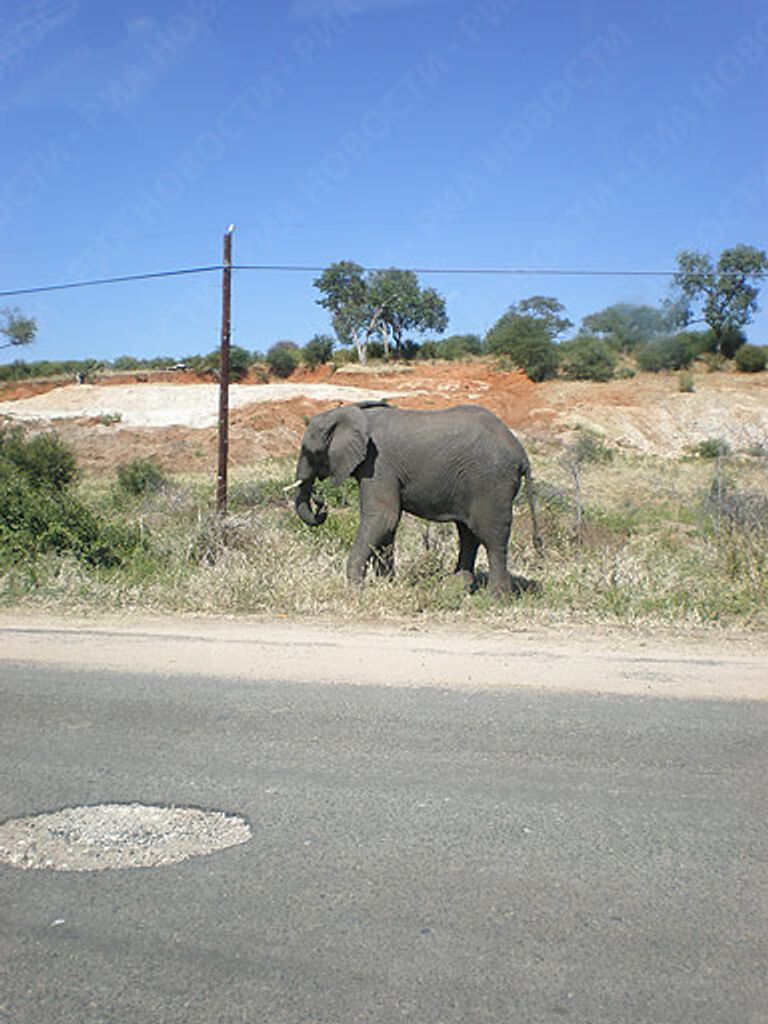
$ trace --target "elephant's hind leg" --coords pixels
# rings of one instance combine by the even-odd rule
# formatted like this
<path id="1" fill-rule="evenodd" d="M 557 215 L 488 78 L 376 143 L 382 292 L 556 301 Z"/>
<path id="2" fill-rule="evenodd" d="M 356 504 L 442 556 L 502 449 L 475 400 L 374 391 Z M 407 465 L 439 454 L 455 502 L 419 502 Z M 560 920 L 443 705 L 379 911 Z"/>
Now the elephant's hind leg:
<path id="1" fill-rule="evenodd" d="M 473 586 L 474 581 L 475 563 L 480 541 L 467 525 L 462 522 L 456 522 L 459 540 L 459 551 L 455 574 L 460 577 L 468 588 Z"/>
<path id="2" fill-rule="evenodd" d="M 507 555 L 511 523 L 500 524 L 482 536 L 482 542 L 486 548 L 489 565 L 488 588 L 490 593 L 500 596 L 508 595 L 512 590 L 512 580 L 507 568 Z"/>

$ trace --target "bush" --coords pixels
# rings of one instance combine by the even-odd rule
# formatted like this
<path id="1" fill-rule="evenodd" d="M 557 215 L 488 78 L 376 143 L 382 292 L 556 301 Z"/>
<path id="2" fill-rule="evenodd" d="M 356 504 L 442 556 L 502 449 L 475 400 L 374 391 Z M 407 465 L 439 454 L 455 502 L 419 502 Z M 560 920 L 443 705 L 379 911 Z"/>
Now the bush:
<path id="1" fill-rule="evenodd" d="M 508 353 L 500 352 L 499 366 L 504 367 L 510 364 L 524 371 L 532 382 L 541 382 L 555 377 L 560 363 L 560 354 L 558 346 L 544 337 L 532 337 L 516 344 L 513 350 Z"/>
<path id="2" fill-rule="evenodd" d="M 717 350 L 717 339 L 712 329 L 700 331 L 681 331 L 676 333 L 675 337 L 681 340 L 693 357 L 697 358 L 707 353 L 715 353 Z"/>
<path id="3" fill-rule="evenodd" d="M 0 451 L 0 564 L 18 563 L 48 552 L 68 552 L 90 565 L 111 567 L 121 564 L 132 551 L 144 545 L 136 528 L 115 525 L 105 522 L 70 493 L 68 486 L 75 476 L 75 457 L 55 435 L 40 435 L 27 441 L 19 430 L 2 432 Z"/>
<path id="4" fill-rule="evenodd" d="M 76 478 L 76 462 L 74 454 L 58 437 L 54 432 L 36 435 L 27 441 L 24 431 L 20 426 L 11 428 L 0 428 L 0 462 L 12 465 L 23 475 L 33 488 L 47 488 L 57 491 L 63 490 Z"/>
<path id="5" fill-rule="evenodd" d="M 691 351 L 686 333 L 676 335 L 648 342 L 637 351 L 637 361 L 640 369 L 647 372 L 658 372 L 666 370 L 679 370 L 687 368 L 693 360 L 695 353 Z"/>
<path id="6" fill-rule="evenodd" d="M 746 344 L 738 349 L 735 355 L 735 363 L 738 370 L 747 373 L 764 371 L 768 363 L 768 353 L 765 347 L 750 344 Z"/>
<path id="7" fill-rule="evenodd" d="M 616 358 L 612 349 L 607 341 L 588 335 L 582 335 L 560 345 L 562 357 L 561 362 L 563 374 L 567 379 L 606 382 L 613 378 L 616 365 Z"/>
<path id="8" fill-rule="evenodd" d="M 453 361 L 460 361 L 468 357 L 482 354 L 483 344 L 481 337 L 475 334 L 465 334 L 461 335 L 452 335 L 439 341 L 433 340 L 422 344 L 422 351 L 426 346 L 430 346 L 428 350 L 428 358 L 440 358 Z"/>
<path id="9" fill-rule="evenodd" d="M 208 375 L 218 379 L 220 367 L 220 349 L 216 348 L 206 355 L 193 355 L 186 358 L 184 362 L 191 371 L 201 376 Z M 229 348 L 228 369 L 228 378 L 230 382 L 243 380 L 247 376 L 253 357 L 248 351 L 239 346 L 233 345 Z M 147 368 L 156 369 L 168 369 L 177 362 L 163 358 L 146 362 Z"/>
<path id="10" fill-rule="evenodd" d="M 541 382 L 552 378 L 556 375 L 560 361 L 560 355 L 557 345 L 550 341 L 543 339 L 536 339 L 519 346 L 516 351 L 512 353 L 512 357 L 526 374 L 532 382 Z"/>
<path id="11" fill-rule="evenodd" d="M 710 373 L 725 370 L 727 363 L 725 358 L 720 352 L 706 352 L 702 354 L 701 359 Z"/>
<path id="12" fill-rule="evenodd" d="M 265 360 L 271 373 L 275 376 L 284 379 L 290 376 L 300 363 L 300 354 L 298 346 L 294 343 L 289 341 L 281 341 L 272 346 L 266 354 Z"/>
<path id="13" fill-rule="evenodd" d="M 228 367 L 230 381 L 242 381 L 247 375 L 253 358 L 249 352 L 241 347 L 236 345 L 231 345 L 229 352 Z"/>
<path id="14" fill-rule="evenodd" d="M 330 362 L 333 353 L 334 343 L 334 339 L 330 335 L 324 334 L 316 334 L 304 347 L 301 354 L 304 363 L 311 369 L 323 364 Z"/>
<path id="15" fill-rule="evenodd" d="M 587 430 L 580 430 L 574 441 L 566 447 L 566 463 L 574 462 L 580 466 L 586 464 L 610 464 L 614 458 L 614 450 L 608 447 L 604 439 L 599 435 Z"/>
<path id="16" fill-rule="evenodd" d="M 160 466 L 151 459 L 137 459 L 117 466 L 117 480 L 119 489 L 130 496 L 138 497 L 149 492 L 157 492 L 167 485 L 167 479 Z"/>
<path id="17" fill-rule="evenodd" d="M 726 326 L 722 331 L 719 338 L 719 350 L 725 358 L 730 359 L 734 358 L 737 352 L 746 342 L 746 338 L 744 334 L 738 327 L 730 326 Z"/>
<path id="18" fill-rule="evenodd" d="M 698 443 L 693 449 L 693 453 L 699 457 L 705 459 L 714 459 L 727 456 L 732 452 L 729 444 L 724 438 L 708 438 Z"/>

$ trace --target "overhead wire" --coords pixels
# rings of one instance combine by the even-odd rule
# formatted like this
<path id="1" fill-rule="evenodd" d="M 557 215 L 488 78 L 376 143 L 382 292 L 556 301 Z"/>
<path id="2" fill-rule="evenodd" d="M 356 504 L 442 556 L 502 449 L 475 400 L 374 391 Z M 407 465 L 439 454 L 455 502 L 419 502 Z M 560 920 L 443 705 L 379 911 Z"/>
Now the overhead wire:
<path id="1" fill-rule="evenodd" d="M 411 268 L 396 268 L 424 275 L 464 275 L 592 277 L 600 276 L 627 277 L 674 277 L 679 271 L 666 270 L 626 270 L 586 268 L 512 268 L 494 267 L 478 268 L 415 267 Z M 0 290 L 0 298 L 7 298 L 131 282 L 212 273 L 226 269 L 222 263 L 205 266 L 116 276 L 6 290 Z M 229 268 L 233 271 L 323 273 L 328 266 L 279 264 L 234 264 Z M 362 272 L 383 272 L 393 267 L 361 267 Z M 718 275 L 740 277 L 743 273 L 735 272 Z M 762 273 L 753 275 L 755 279 L 765 279 L 768 275 Z"/>

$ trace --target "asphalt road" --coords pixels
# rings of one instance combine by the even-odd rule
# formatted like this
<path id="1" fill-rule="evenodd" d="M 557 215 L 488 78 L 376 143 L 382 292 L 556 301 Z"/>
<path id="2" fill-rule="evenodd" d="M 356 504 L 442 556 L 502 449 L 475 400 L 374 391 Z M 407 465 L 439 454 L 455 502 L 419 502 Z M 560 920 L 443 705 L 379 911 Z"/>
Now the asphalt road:
<path id="1" fill-rule="evenodd" d="M 0 1019 L 15 1024 L 256 1022 L 310 1024 L 521 1022 L 764 1024 L 768 1019 L 768 880 L 766 844 L 768 702 L 668 700 L 635 696 L 337 686 L 75 670 L 6 662 L 0 668 L 0 820 L 70 805 L 137 801 L 221 809 L 246 816 L 255 832 L 249 843 L 168 867 L 80 873 L 24 870 L 0 864 Z"/>

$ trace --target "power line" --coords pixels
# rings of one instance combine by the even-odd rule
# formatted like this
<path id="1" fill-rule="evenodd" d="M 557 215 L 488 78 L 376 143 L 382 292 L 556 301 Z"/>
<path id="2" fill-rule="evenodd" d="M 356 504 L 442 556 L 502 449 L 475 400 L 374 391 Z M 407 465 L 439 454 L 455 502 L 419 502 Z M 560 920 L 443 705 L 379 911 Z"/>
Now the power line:
<path id="1" fill-rule="evenodd" d="M 676 271 L 573 269 L 515 268 L 444 268 L 414 267 L 412 268 L 395 268 L 418 274 L 443 275 L 520 275 L 579 276 L 673 276 Z M 281 265 L 245 265 L 234 267 L 240 270 L 275 271 L 323 272 L 328 267 Z M 362 267 L 363 272 L 376 272 L 396 269 L 391 267 Z"/>
<path id="2" fill-rule="evenodd" d="M 95 279 L 51 285 L 30 287 L 22 289 L 0 291 L 0 298 L 67 290 L 87 287 L 154 279 L 219 271 L 223 269 L 220 264 L 204 267 L 180 269 Z"/>
<path id="3" fill-rule="evenodd" d="M 412 268 L 400 268 L 416 274 L 431 275 L 453 275 L 593 277 L 673 277 L 680 271 L 665 270 L 640 270 L 541 268 L 469 268 L 416 267 Z M 6 298 L 122 283 L 219 272 L 224 269 L 222 264 L 110 277 L 0 291 L 0 298 Z M 231 269 L 237 271 L 319 273 L 326 271 L 328 266 L 271 264 L 236 264 Z M 362 267 L 363 272 L 378 272 L 393 269 L 392 267 Z M 720 277 L 742 277 L 741 272 L 719 274 Z M 763 280 L 768 274 L 754 274 L 754 279 Z"/>

